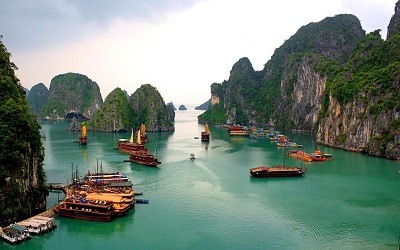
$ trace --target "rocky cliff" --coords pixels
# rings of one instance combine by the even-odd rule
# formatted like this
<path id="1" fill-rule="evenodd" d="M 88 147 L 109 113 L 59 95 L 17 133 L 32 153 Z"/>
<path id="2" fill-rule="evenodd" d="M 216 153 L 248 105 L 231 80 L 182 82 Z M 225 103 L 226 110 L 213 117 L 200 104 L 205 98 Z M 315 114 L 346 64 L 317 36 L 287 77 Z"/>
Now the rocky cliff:
<path id="1" fill-rule="evenodd" d="M 135 126 L 133 119 L 134 114 L 131 108 L 130 108 L 128 100 L 126 96 L 126 92 L 122 91 L 120 88 L 116 88 L 107 96 L 102 106 L 99 111 L 94 114 L 91 120 L 88 124 L 90 130 L 101 131 L 113 132 L 118 131 L 128 131 Z M 137 129 L 140 124 L 136 124 Z"/>
<path id="2" fill-rule="evenodd" d="M 395 13 L 392 17 L 388 26 L 387 34 L 387 38 L 390 38 L 393 34 L 397 34 L 400 33 L 400 1 L 397 1 L 397 2 L 395 6 Z"/>
<path id="3" fill-rule="evenodd" d="M 168 114 L 168 110 L 167 106 L 164 101 L 157 89 L 147 83 L 139 88 L 130 96 L 129 101 L 130 106 L 133 111 L 133 118 L 135 124 L 139 124 L 144 123 L 147 131 L 174 131 L 174 126 L 170 120 L 171 116 Z"/>
<path id="4" fill-rule="evenodd" d="M 254 72 L 249 61 L 242 58 L 233 66 L 229 80 L 219 84 L 215 83 L 211 85 L 211 105 L 207 111 L 198 118 L 200 122 L 242 123 L 260 125 L 270 124 L 279 128 L 314 132 L 319 143 L 348 150 L 362 151 L 368 154 L 396 159 L 400 159 L 399 149 L 400 141 L 400 123 L 399 119 L 400 103 L 399 91 L 400 63 L 400 41 L 396 26 L 399 22 L 398 3 L 396 3 L 396 12 L 390 23 L 387 41 L 382 40 L 379 34 L 379 30 L 366 35 L 358 19 L 352 15 L 341 15 L 327 18 L 317 23 L 311 23 L 302 27 L 278 49 L 260 72 Z"/>
<path id="5" fill-rule="evenodd" d="M 302 27 L 279 48 L 275 52 L 262 71 L 255 71 L 247 58 L 241 58 L 232 68 L 229 79 L 220 84 L 215 83 L 211 85 L 211 107 L 199 117 L 200 121 L 264 125 L 269 124 L 284 128 L 294 128 L 309 131 L 313 130 L 321 104 L 321 97 L 324 93 L 326 77 L 324 72 L 320 70 L 325 64 L 332 65 L 343 63 L 365 34 L 358 19 L 352 15 L 339 15 L 327 18 L 317 23 L 311 23 Z"/>
<path id="6" fill-rule="evenodd" d="M 398 93 L 400 93 L 400 34 L 392 34 L 386 41 L 382 40 L 378 30 L 368 35 L 359 45 L 357 49 L 353 52 L 347 65 L 352 67 L 344 67 L 333 77 L 328 80 L 327 85 L 329 89 L 323 101 L 327 105 L 320 111 L 320 120 L 317 129 L 317 142 L 328 145 L 355 151 L 361 151 L 371 155 L 396 159 L 400 159 L 400 97 Z"/>
<path id="7" fill-rule="evenodd" d="M 44 115 L 57 119 L 64 118 L 67 113 L 75 112 L 83 114 L 85 117 L 90 118 L 99 110 L 103 103 L 99 87 L 96 82 L 93 81 L 84 75 L 76 73 L 67 73 L 56 76 L 52 80 L 49 89 L 48 100 L 45 106 Z"/>
<path id="8" fill-rule="evenodd" d="M 38 83 L 31 88 L 27 97 L 30 109 L 33 114 L 37 114 L 39 115 L 44 112 L 44 107 L 48 99 L 48 93 L 49 91 L 46 86 L 42 83 Z"/>
<path id="9" fill-rule="evenodd" d="M 46 177 L 43 169 L 44 151 L 39 130 L 40 126 L 37 122 L 34 116 L 30 113 L 24 90 L 15 75 L 14 71 L 16 67 L 10 60 L 10 55 L 1 40 L 0 42 L 0 91 L 1 95 L 0 102 L 0 204 L 0 226 L 4 226 L 16 221 L 27 218 L 32 213 L 45 209 L 46 205 L 46 197 L 48 193 L 46 186 Z"/>

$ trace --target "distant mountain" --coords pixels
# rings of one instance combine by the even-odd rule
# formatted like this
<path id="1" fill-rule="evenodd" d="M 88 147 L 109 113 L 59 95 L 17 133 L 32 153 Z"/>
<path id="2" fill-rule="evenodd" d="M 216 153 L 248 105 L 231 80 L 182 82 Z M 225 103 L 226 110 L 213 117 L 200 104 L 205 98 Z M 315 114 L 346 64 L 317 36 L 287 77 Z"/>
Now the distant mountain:
<path id="1" fill-rule="evenodd" d="M 167 108 L 168 116 L 169 121 L 173 122 L 175 119 L 175 112 L 176 108 L 174 106 L 172 102 L 170 102 L 167 104 Z"/>
<path id="2" fill-rule="evenodd" d="M 187 110 L 186 106 L 184 105 L 180 105 L 179 108 L 179 110 Z"/>
<path id="3" fill-rule="evenodd" d="M 144 84 L 139 88 L 130 96 L 129 100 L 129 104 L 133 112 L 133 116 L 134 124 L 139 125 L 143 122 L 146 126 L 146 131 L 172 131 L 175 129 L 170 116 L 168 112 L 168 108 L 160 94 L 157 89 L 149 84 Z"/>
<path id="4" fill-rule="evenodd" d="M 48 100 L 44 108 L 44 115 L 55 119 L 64 118 L 69 113 L 79 113 L 88 118 L 91 118 L 96 111 L 99 110 L 103 103 L 99 87 L 96 82 L 93 81 L 84 75 L 76 73 L 68 73 L 64 74 L 61 74 L 53 78 L 51 81 L 49 89 Z"/>
<path id="5" fill-rule="evenodd" d="M 211 101 L 211 99 L 209 99 L 209 100 L 200 105 L 196 107 L 195 106 L 195 110 L 207 110 L 210 105 Z"/>
<path id="6" fill-rule="evenodd" d="M 171 102 L 170 101 L 167 105 L 172 107 L 174 109 L 172 110 L 177 110 L 173 103 Z"/>
<path id="7" fill-rule="evenodd" d="M 31 112 L 34 114 L 39 114 L 43 113 L 44 110 L 43 110 L 46 103 L 48 99 L 48 93 L 49 91 L 46 86 L 42 83 L 38 83 L 31 88 L 27 97 Z"/>

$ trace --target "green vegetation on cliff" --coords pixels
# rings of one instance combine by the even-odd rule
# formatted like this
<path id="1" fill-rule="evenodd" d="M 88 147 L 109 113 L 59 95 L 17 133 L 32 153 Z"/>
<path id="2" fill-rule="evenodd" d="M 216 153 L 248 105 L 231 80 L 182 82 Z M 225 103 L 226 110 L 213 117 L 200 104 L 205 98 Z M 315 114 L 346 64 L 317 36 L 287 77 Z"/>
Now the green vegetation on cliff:
<path id="1" fill-rule="evenodd" d="M 199 121 L 205 120 L 205 116 L 209 118 L 226 116 L 226 123 L 251 123 L 264 124 L 274 120 L 275 125 L 284 128 L 297 125 L 288 112 L 292 103 L 291 95 L 298 80 L 298 75 L 304 61 L 319 69 L 323 75 L 333 75 L 337 71 L 336 67 L 345 62 L 359 41 L 365 37 L 365 33 L 362 29 L 360 22 L 354 15 L 344 14 L 326 18 L 317 23 L 311 23 L 302 27 L 280 47 L 276 49 L 271 59 L 264 65 L 264 69 L 259 72 L 253 70 L 247 58 L 240 59 L 232 68 L 229 80 L 222 83 L 219 92 L 213 91 L 218 89 L 212 87 L 211 94 L 218 97 L 223 103 L 223 109 L 210 107 L 208 112 L 199 117 Z"/>
<path id="2" fill-rule="evenodd" d="M 6 49 L 1 40 L 0 42 L 0 93 L 2 93 L 0 100 L 0 205 L 0 224 L 6 224 L 28 216 L 30 207 L 33 211 L 39 209 L 43 209 L 45 205 L 47 193 L 45 173 L 43 169 L 44 151 L 39 131 L 40 127 L 34 116 L 30 114 L 28 104 L 25 97 L 25 93 L 14 73 L 16 67 L 10 60 L 10 54 Z"/>
<path id="3" fill-rule="evenodd" d="M 129 131 L 134 126 L 138 127 L 141 124 L 134 124 L 133 112 L 129 105 L 126 93 L 119 88 L 116 88 L 107 96 L 105 100 L 103 105 L 98 112 L 96 112 L 91 120 L 88 124 L 91 130 L 104 131 L 118 131 L 125 130 Z"/>
<path id="4" fill-rule="evenodd" d="M 54 77 L 50 84 L 48 99 L 44 109 L 44 115 L 53 116 L 64 117 L 68 112 L 73 111 L 80 113 L 89 118 L 100 108 L 103 102 L 99 88 L 96 82 L 90 80 L 87 76 L 76 73 L 66 73 Z"/>
<path id="5" fill-rule="evenodd" d="M 129 99 L 130 106 L 133 111 L 133 121 L 136 126 L 139 126 L 143 122 L 146 126 L 146 131 L 170 131 L 174 130 L 174 126 L 170 120 L 171 115 L 169 115 L 168 108 L 160 94 L 157 89 L 149 84 L 142 85 L 134 92 Z"/>

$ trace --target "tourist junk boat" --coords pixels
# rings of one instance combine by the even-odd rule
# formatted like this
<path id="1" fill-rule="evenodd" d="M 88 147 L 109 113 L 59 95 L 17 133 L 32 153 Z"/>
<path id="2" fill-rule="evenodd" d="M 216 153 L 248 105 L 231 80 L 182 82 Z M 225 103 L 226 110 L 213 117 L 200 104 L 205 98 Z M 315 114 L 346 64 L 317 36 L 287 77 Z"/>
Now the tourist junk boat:
<path id="1" fill-rule="evenodd" d="M 210 134 L 208 125 L 206 122 L 205 127 L 205 131 L 203 132 L 201 132 L 201 141 L 204 142 L 209 142 L 210 140 Z"/>
<path id="2" fill-rule="evenodd" d="M 302 176 L 307 170 L 307 169 L 300 167 L 285 166 L 283 162 L 283 150 L 282 153 L 281 157 L 282 163 L 281 165 L 271 166 L 269 167 L 265 166 L 261 166 L 253 168 L 250 169 L 250 172 L 251 176 L 258 178 L 275 177 L 291 177 Z"/>
<path id="3" fill-rule="evenodd" d="M 227 130 L 228 130 L 230 135 L 233 136 L 249 136 L 250 134 L 248 128 L 243 126 L 237 125 L 232 125 L 230 126 L 229 126 Z"/>
<path id="4" fill-rule="evenodd" d="M 82 125 L 81 134 L 78 138 L 78 143 L 81 145 L 87 145 L 87 138 L 86 123 L 83 123 Z"/>
<path id="5" fill-rule="evenodd" d="M 128 177 L 119 172 L 111 173 L 101 173 L 103 172 L 98 173 L 94 173 L 92 174 L 89 170 L 88 174 L 85 175 L 84 179 L 83 179 L 86 184 L 90 185 L 94 184 L 95 185 L 106 185 L 113 182 L 126 182 L 128 181 Z"/>
<path id="6" fill-rule="evenodd" d="M 111 193 L 89 193 L 86 195 L 86 199 L 88 200 L 105 201 L 109 201 L 113 203 L 113 207 L 114 215 L 118 216 L 122 216 L 125 215 L 130 208 L 133 203 L 133 200 L 130 204 L 126 202 L 126 198 L 123 197 L 123 196 Z"/>
<path id="7" fill-rule="evenodd" d="M 130 157 L 128 161 L 136 163 L 143 165 L 150 166 L 156 166 L 162 163 L 159 161 L 158 161 L 157 157 L 153 155 L 148 152 L 144 151 L 134 151 L 130 153 Z"/>
<path id="8" fill-rule="evenodd" d="M 156 166 L 162 163 L 160 162 L 159 162 L 156 156 L 151 154 L 147 149 L 147 148 L 144 147 L 144 150 L 135 150 L 128 152 L 130 153 L 130 157 L 129 160 L 125 160 L 127 161 L 137 163 L 143 165 L 152 166 Z M 141 144 L 141 136 L 140 129 L 137 133 L 137 144 Z"/>
<path id="9" fill-rule="evenodd" d="M 132 128 L 131 135 L 131 136 L 129 140 L 125 139 L 119 139 L 118 142 L 118 146 L 117 144 L 118 150 L 119 150 L 126 153 L 130 153 L 133 151 L 147 151 L 147 150 L 144 144 L 142 144 L 142 139 L 141 137 L 137 138 L 137 142 L 134 142 L 133 130 Z M 147 137 L 146 135 L 146 139 L 147 141 Z"/>
<path id="10" fill-rule="evenodd" d="M 307 162 L 311 162 L 313 161 L 313 157 L 310 154 L 300 150 L 289 150 L 287 154 L 291 157 L 302 160 L 303 161 Z"/>
<path id="11" fill-rule="evenodd" d="M 280 166 L 271 166 L 273 167 L 262 166 L 254 168 L 251 168 L 250 171 L 251 176 L 258 178 L 273 177 L 289 177 L 302 176 L 306 171 L 307 170 L 300 167 L 289 167 L 282 165 L 278 165 Z"/>
<path id="12" fill-rule="evenodd" d="M 89 220 L 100 221 L 112 221 L 114 214 L 113 201 L 92 200 L 88 200 L 85 198 L 81 198 L 81 199 L 73 197 L 69 197 L 63 202 L 59 205 L 53 208 L 54 212 L 58 215 L 66 217 Z"/>

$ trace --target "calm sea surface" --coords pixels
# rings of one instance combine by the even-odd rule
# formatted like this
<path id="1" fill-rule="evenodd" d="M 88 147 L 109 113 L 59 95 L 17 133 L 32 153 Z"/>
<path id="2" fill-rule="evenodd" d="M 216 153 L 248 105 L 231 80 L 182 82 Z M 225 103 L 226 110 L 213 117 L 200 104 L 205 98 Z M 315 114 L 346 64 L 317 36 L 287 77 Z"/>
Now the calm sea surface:
<path id="1" fill-rule="evenodd" d="M 81 177 L 89 170 L 94 172 L 98 161 L 104 171 L 111 172 L 119 171 L 127 175 L 134 184 L 135 191 L 144 193 L 139 198 L 149 199 L 149 204 L 138 204 L 124 217 L 108 222 L 95 222 L 56 217 L 57 229 L 48 234 L 35 237 L 14 247 L 0 241 L 0 249 L 75 249 L 266 249 L 396 249 L 400 234 L 400 162 L 371 157 L 313 144 L 313 138 L 308 134 L 297 134 L 285 133 L 294 141 L 305 146 L 305 150 L 311 152 L 316 147 L 324 153 L 331 153 L 336 160 L 325 162 L 302 163 L 308 170 L 303 177 L 293 178 L 256 179 L 249 176 L 249 168 L 261 165 L 277 164 L 283 161 L 287 165 L 301 165 L 299 161 L 282 154 L 282 150 L 265 138 L 231 138 L 226 130 L 211 127 L 211 141 L 205 144 L 196 138 L 205 128 L 196 122 L 200 111 L 176 111 L 175 132 L 161 133 L 148 133 L 149 138 L 148 149 L 157 155 L 162 164 L 155 168 L 138 165 L 124 161 L 129 156 L 115 149 L 117 140 L 121 138 L 129 138 L 129 133 L 104 133 L 88 132 L 88 146 L 80 146 L 77 142 L 78 132 L 68 131 L 68 123 L 62 122 L 56 123 L 50 122 L 42 123 L 41 133 L 46 135 L 47 140 L 43 141 L 45 149 L 45 166 L 48 182 L 70 182 L 72 167 L 78 169 Z M 52 192 L 48 198 L 48 207 L 53 206 L 64 195 Z M 190 153 L 194 153 L 197 159 L 193 161 L 189 159 Z"/>

